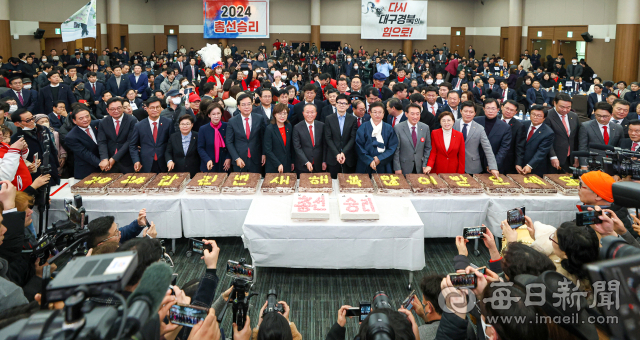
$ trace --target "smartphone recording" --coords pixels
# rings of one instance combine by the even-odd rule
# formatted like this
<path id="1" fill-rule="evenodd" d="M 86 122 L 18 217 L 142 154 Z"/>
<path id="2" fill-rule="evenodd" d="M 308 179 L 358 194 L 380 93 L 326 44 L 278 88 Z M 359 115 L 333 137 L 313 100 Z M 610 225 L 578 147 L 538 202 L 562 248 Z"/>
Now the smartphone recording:
<path id="1" fill-rule="evenodd" d="M 202 320 L 203 322 L 208 313 L 208 309 L 203 307 L 196 306 L 190 305 L 183 305 L 177 304 L 172 306 L 169 312 L 169 319 L 171 323 L 188 327 L 192 327 Z"/>
<path id="2" fill-rule="evenodd" d="M 477 286 L 477 279 L 475 275 L 476 274 L 470 273 L 472 274 L 461 274 L 453 273 L 448 275 L 453 285 L 453 287 L 458 288 L 476 288 Z"/>
<path id="3" fill-rule="evenodd" d="M 524 220 L 525 212 L 525 208 L 524 206 L 522 207 L 513 209 L 508 211 L 507 214 L 507 221 L 511 228 L 515 229 L 525 224 L 525 218 Z"/>
<path id="4" fill-rule="evenodd" d="M 466 228 L 463 228 L 463 238 L 468 239 L 477 239 L 482 238 L 482 234 L 486 233 L 486 227 L 470 227 Z"/>

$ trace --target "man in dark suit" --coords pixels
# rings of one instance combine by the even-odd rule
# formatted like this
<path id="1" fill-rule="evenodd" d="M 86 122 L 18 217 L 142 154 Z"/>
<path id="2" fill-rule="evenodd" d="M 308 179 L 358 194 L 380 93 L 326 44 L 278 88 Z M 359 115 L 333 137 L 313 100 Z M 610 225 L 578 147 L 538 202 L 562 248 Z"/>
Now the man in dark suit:
<path id="1" fill-rule="evenodd" d="M 548 157 L 549 153 L 552 148 L 554 139 L 554 131 L 546 124 L 544 124 L 545 116 L 542 105 L 534 105 L 530 111 L 531 121 L 524 121 L 524 127 L 527 132 L 524 154 L 520 163 L 516 165 L 517 172 L 524 175 L 531 173 L 535 174 L 541 177 L 548 172 Z"/>
<path id="2" fill-rule="evenodd" d="M 378 96 L 382 101 L 386 101 L 388 99 L 393 96 L 393 92 L 387 87 L 383 85 L 388 77 L 383 74 L 378 72 L 374 74 L 373 86 L 368 85 L 364 88 L 364 92 L 368 97 L 367 90 L 370 88 L 376 88 L 378 91 Z"/>
<path id="3" fill-rule="evenodd" d="M 398 124 L 407 120 L 407 117 L 403 110 L 403 106 L 401 101 L 396 98 L 392 98 L 387 101 L 386 105 L 388 116 L 386 121 L 393 127 Z"/>
<path id="4" fill-rule="evenodd" d="M 123 108 L 123 100 L 119 98 L 112 98 L 107 101 L 107 111 L 110 116 L 104 118 L 99 126 L 97 137 L 99 150 L 100 168 L 106 171 L 118 173 L 130 173 L 134 172 L 133 163 L 129 151 L 130 140 L 129 139 L 137 122 L 137 119 L 124 113 Z"/>
<path id="5" fill-rule="evenodd" d="M 438 97 L 435 101 L 441 106 L 443 106 L 447 104 L 447 97 L 448 93 L 452 90 L 452 86 L 451 83 L 445 82 L 444 82 L 438 85 Z"/>
<path id="6" fill-rule="evenodd" d="M 73 176 L 78 179 L 83 179 L 92 173 L 99 172 L 104 169 L 101 165 L 97 139 L 99 121 L 92 121 L 89 108 L 85 106 L 81 109 L 76 109 L 71 113 L 70 118 L 76 126 L 71 129 L 65 138 L 66 147 L 74 154 L 74 169 Z"/>
<path id="7" fill-rule="evenodd" d="M 526 100 L 530 106 L 537 105 L 548 106 L 550 99 L 547 94 L 546 90 L 542 89 L 539 80 L 533 80 L 531 88 L 527 90 L 526 95 Z"/>
<path id="8" fill-rule="evenodd" d="M 485 90 L 488 95 L 492 95 L 493 97 L 494 92 L 498 91 L 500 90 L 500 86 L 495 82 L 495 77 L 493 76 L 491 76 L 487 78 L 487 84 L 485 84 Z"/>
<path id="9" fill-rule="evenodd" d="M 630 108 L 630 104 L 628 101 L 621 99 L 615 99 L 612 105 L 613 109 L 611 122 L 620 125 L 623 129 L 624 134 L 624 138 L 629 138 L 629 125 L 631 120 L 628 117 Z"/>
<path id="10" fill-rule="evenodd" d="M 469 59 L 474 59 L 475 57 L 475 53 L 476 53 L 474 49 L 473 50 L 472 45 L 469 45 L 468 55 Z"/>
<path id="11" fill-rule="evenodd" d="M 549 153 L 551 167 L 549 169 L 556 169 L 558 173 L 572 173 L 570 167 L 578 166 L 577 160 L 570 158 L 570 153 L 574 151 L 578 151 L 578 137 L 581 126 L 577 113 L 571 112 L 572 100 L 568 94 L 560 93 L 554 98 L 554 108 L 548 111 L 545 123 L 554 131 L 554 144 Z"/>
<path id="12" fill-rule="evenodd" d="M 439 108 L 436 116 L 438 117 L 441 113 L 447 111 L 453 113 L 457 120 L 461 118 L 461 114 L 459 110 L 460 96 L 457 92 L 453 91 L 449 91 L 447 94 L 447 104 L 442 106 Z M 440 128 L 439 123 L 434 128 Z"/>
<path id="13" fill-rule="evenodd" d="M 483 85 L 482 79 L 479 78 L 475 80 L 475 82 L 476 86 L 471 89 L 472 92 L 474 96 L 475 102 L 481 104 L 485 101 L 484 100 L 488 98 L 487 93 L 487 91 L 484 84 Z"/>
<path id="14" fill-rule="evenodd" d="M 189 60 L 189 66 L 185 67 L 183 75 L 190 83 L 196 80 L 198 75 L 199 69 L 197 65 L 196 67 L 196 60 L 197 59 L 193 58 Z"/>
<path id="15" fill-rule="evenodd" d="M 137 91 L 137 97 L 142 99 L 143 101 L 149 98 L 146 92 L 149 83 L 148 78 L 146 74 L 142 73 L 142 66 L 139 64 L 134 64 L 133 69 L 134 73 L 129 75 L 129 80 L 132 89 Z"/>
<path id="16" fill-rule="evenodd" d="M 136 124 L 130 136 L 129 152 L 131 156 L 135 171 L 145 173 L 154 173 L 167 172 L 167 168 L 165 156 L 166 147 L 170 136 L 170 131 L 172 124 L 171 119 L 164 117 L 159 117 L 162 110 L 160 99 L 156 97 L 152 97 L 146 101 L 146 109 L 148 114 L 148 118 L 146 118 Z"/>
<path id="17" fill-rule="evenodd" d="M 515 100 L 517 99 L 517 95 L 515 90 L 508 88 L 508 84 L 507 80 L 504 79 L 500 81 L 500 89 L 497 90 L 492 92 L 492 97 L 501 101 L 501 102 L 505 102 L 508 100 Z"/>
<path id="18" fill-rule="evenodd" d="M 56 101 L 53 106 L 53 112 L 49 113 L 48 115 L 51 127 L 53 127 L 57 132 L 64 124 L 68 116 L 66 109 L 66 105 L 64 101 Z"/>
<path id="19" fill-rule="evenodd" d="M 299 122 L 304 121 L 303 110 L 305 105 L 309 103 L 316 105 L 317 110 L 321 112 L 324 107 L 323 101 L 316 99 L 316 87 L 312 84 L 306 84 L 302 89 L 304 100 L 294 106 L 294 110 L 293 115 L 290 116 L 290 123 L 294 126 Z"/>
<path id="20" fill-rule="evenodd" d="M 634 120 L 629 123 L 629 138 L 626 138 L 621 141 L 620 146 L 623 149 L 640 152 L 640 120 Z"/>
<path id="21" fill-rule="evenodd" d="M 463 69 L 458 73 L 458 77 L 454 78 L 453 79 L 451 82 L 454 91 L 460 91 L 462 84 L 466 84 L 467 83 L 466 76 L 464 69 Z"/>
<path id="22" fill-rule="evenodd" d="M 23 80 L 18 74 L 9 80 L 9 84 L 11 89 L 7 91 L 2 94 L 2 98 L 9 97 L 14 99 L 19 109 L 23 108 L 26 109 L 30 112 L 34 112 L 35 107 L 37 103 L 37 97 L 29 90 L 23 90 Z"/>
<path id="23" fill-rule="evenodd" d="M 326 160 L 328 170 L 331 174 L 332 178 L 337 178 L 337 173 L 354 173 L 357 161 L 357 155 L 355 151 L 355 142 L 357 127 L 357 118 L 353 115 L 346 114 L 349 106 L 349 98 L 343 94 L 339 94 L 336 99 L 337 113 L 331 114 L 325 118 L 324 130 L 327 153 Z"/>
<path id="24" fill-rule="evenodd" d="M 488 99 L 484 101 L 484 107 L 485 115 L 473 118 L 476 122 L 484 127 L 486 135 L 489 140 L 500 173 L 506 173 L 504 165 L 504 161 L 510 148 L 512 138 L 510 125 L 497 118 L 498 110 L 498 102 L 494 99 Z M 481 148 L 481 158 L 483 161 L 487 158 L 483 155 L 483 151 Z M 483 167 L 487 168 L 487 164 L 483 164 Z"/>
<path id="25" fill-rule="evenodd" d="M 292 137 L 294 150 L 296 155 L 295 160 L 295 168 L 297 173 L 307 173 L 322 172 L 327 170 L 325 143 L 324 124 L 320 121 L 315 120 L 317 114 L 317 110 L 315 106 L 311 104 L 306 104 L 303 109 L 304 121 L 298 123 L 293 129 Z"/>
<path id="26" fill-rule="evenodd" d="M 173 68 L 178 70 L 178 74 L 184 74 L 185 64 L 183 60 L 183 56 L 179 55 L 177 58 L 177 61 L 172 64 L 172 66 Z"/>
<path id="27" fill-rule="evenodd" d="M 337 98 L 340 93 L 337 89 L 329 89 L 326 93 L 327 100 L 323 102 L 324 106 L 320 112 L 318 118 L 316 119 L 324 123 L 327 116 L 337 113 L 337 107 L 336 102 Z"/>
<path id="28" fill-rule="evenodd" d="M 592 144 L 606 145 L 615 147 L 619 147 L 621 141 L 624 135 L 623 129 L 620 125 L 610 122 L 613 109 L 611 105 L 605 102 L 601 102 L 596 104 L 594 112 L 595 120 L 593 120 L 583 123 L 578 135 L 579 141 L 579 147 L 580 151 L 589 151 L 599 153 L 597 160 L 601 162 L 606 151 L 590 148 Z M 580 157 L 580 165 L 582 169 L 587 169 L 587 157 Z"/>
<path id="29" fill-rule="evenodd" d="M 117 65 L 113 67 L 113 75 L 108 79 L 107 84 L 107 91 L 111 92 L 114 96 L 125 97 L 127 91 L 132 88 L 128 77 L 122 75 L 122 71 L 121 66 Z"/>
<path id="30" fill-rule="evenodd" d="M 272 91 L 268 88 L 260 88 L 255 91 L 260 94 L 260 105 L 253 108 L 252 113 L 254 113 L 262 115 L 264 120 L 265 125 L 269 123 L 273 114 L 273 110 L 274 104 L 272 104 Z"/>
<path id="31" fill-rule="evenodd" d="M 265 125 L 263 115 L 251 112 L 252 108 L 252 97 L 246 94 L 241 94 L 237 101 L 240 114 L 233 117 L 227 122 L 226 138 L 225 142 L 233 164 L 234 172 L 244 172 L 261 173 L 267 158 L 263 154 L 262 148 Z"/>
<path id="32" fill-rule="evenodd" d="M 67 108 L 70 108 L 72 103 L 76 103 L 76 99 L 71 88 L 68 85 L 61 83 L 60 75 L 56 72 L 52 72 L 48 74 L 48 79 L 51 83 L 44 87 L 39 91 L 38 102 L 36 106 L 36 112 L 47 114 L 53 112 L 53 103 L 61 100 L 65 102 Z"/>
<path id="33" fill-rule="evenodd" d="M 69 62 L 70 66 L 74 66 L 76 69 L 79 75 L 82 75 L 87 66 L 84 58 L 81 57 L 81 53 L 80 52 L 76 52 L 75 54 L 75 58 L 69 60 Z"/>
<path id="34" fill-rule="evenodd" d="M 97 81 L 97 74 L 92 71 L 87 73 L 87 81 L 85 84 L 85 88 L 89 92 L 91 99 L 91 104 L 90 106 L 93 110 L 95 116 L 99 119 L 103 117 L 99 117 L 96 114 L 98 110 L 98 106 L 103 95 L 105 91 L 105 85 Z"/>
<path id="35" fill-rule="evenodd" d="M 606 101 L 606 97 L 604 93 L 603 92 L 603 85 L 601 84 L 595 84 L 594 87 L 594 92 L 589 94 L 588 97 L 588 112 L 591 117 L 592 113 L 596 104 L 603 101 Z"/>
<path id="36" fill-rule="evenodd" d="M 526 142 L 526 131 L 523 125 L 519 120 L 514 118 L 514 117 L 518 111 L 518 103 L 509 99 L 502 107 L 502 116 L 499 118 L 510 126 L 511 130 L 511 142 L 508 150 L 503 162 L 503 169 L 499 169 L 500 173 L 511 174 L 517 174 L 516 167 L 515 169 L 516 164 L 521 164 Z"/>

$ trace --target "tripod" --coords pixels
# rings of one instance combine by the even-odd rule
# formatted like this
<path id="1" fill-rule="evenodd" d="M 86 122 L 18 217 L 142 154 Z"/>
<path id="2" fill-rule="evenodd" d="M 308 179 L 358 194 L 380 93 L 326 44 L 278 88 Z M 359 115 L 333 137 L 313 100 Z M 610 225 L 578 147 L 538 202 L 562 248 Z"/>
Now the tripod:
<path id="1" fill-rule="evenodd" d="M 39 229 L 38 237 L 42 236 L 45 231 L 48 224 L 50 204 L 49 202 L 50 192 L 50 180 L 42 187 L 38 189 L 38 197 L 37 201 L 39 214 Z M 44 149 L 41 168 L 41 175 L 51 174 L 50 155 L 50 139 L 49 132 L 45 130 L 42 130 L 43 143 Z M 36 134 L 37 132 L 37 126 L 36 128 Z"/>

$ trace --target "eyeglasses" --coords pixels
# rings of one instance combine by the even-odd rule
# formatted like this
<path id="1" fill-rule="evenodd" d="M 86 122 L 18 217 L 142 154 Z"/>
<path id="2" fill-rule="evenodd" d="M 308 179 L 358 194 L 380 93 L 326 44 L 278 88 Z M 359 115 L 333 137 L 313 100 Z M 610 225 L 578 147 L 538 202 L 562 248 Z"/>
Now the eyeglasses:
<path id="1" fill-rule="evenodd" d="M 21 120 L 26 123 L 29 123 L 35 120 L 35 119 L 36 118 L 32 117 L 24 120 Z"/>
<path id="2" fill-rule="evenodd" d="M 189 127 L 193 125 L 190 123 L 180 123 L 179 126 L 182 127 Z"/>
<path id="3" fill-rule="evenodd" d="M 118 106 L 120 107 L 112 107 L 108 108 L 108 112 L 109 111 L 113 112 L 123 110 L 123 106 Z"/>
<path id="4" fill-rule="evenodd" d="M 161 109 L 161 106 L 152 106 L 148 107 L 148 109 L 156 111 Z"/>
<path id="5" fill-rule="evenodd" d="M 611 117 L 611 115 L 602 115 L 596 114 L 595 117 L 601 119 L 605 119 Z"/>
<path id="6" fill-rule="evenodd" d="M 337 102 L 337 104 L 342 105 L 348 105 L 348 103 L 346 102 Z"/>
<path id="7" fill-rule="evenodd" d="M 555 233 L 551 233 L 553 234 L 550 234 L 549 239 L 551 241 L 557 245 L 559 246 L 559 243 L 555 240 L 554 240 L 553 236 L 554 238 Z"/>

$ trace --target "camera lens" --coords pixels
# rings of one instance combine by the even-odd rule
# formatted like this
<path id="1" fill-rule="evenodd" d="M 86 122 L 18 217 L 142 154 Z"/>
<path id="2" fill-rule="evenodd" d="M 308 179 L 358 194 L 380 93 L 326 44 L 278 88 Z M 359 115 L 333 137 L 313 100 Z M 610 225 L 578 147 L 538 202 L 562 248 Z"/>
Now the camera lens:
<path id="1" fill-rule="evenodd" d="M 377 291 L 373 299 L 372 306 L 373 310 L 381 308 L 392 308 L 390 302 L 390 300 L 387 294 L 383 291 Z"/>

